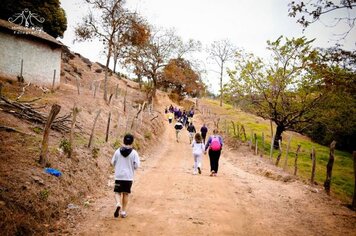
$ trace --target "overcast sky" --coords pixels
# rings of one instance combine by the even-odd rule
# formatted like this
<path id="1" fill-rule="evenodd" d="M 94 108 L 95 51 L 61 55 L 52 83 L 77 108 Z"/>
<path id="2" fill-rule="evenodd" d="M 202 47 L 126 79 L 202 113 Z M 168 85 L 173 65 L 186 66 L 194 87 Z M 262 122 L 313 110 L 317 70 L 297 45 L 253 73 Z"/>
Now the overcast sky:
<path id="1" fill-rule="evenodd" d="M 315 38 L 314 46 L 327 47 L 333 45 L 333 33 L 341 33 L 345 31 L 346 25 L 339 25 L 335 28 L 328 28 L 322 24 L 331 24 L 335 16 L 340 16 L 343 12 L 337 12 L 327 18 L 323 18 L 322 22 L 317 22 L 309 27 L 303 32 L 301 26 L 296 23 L 296 19 L 288 17 L 288 6 L 289 0 L 182 0 L 178 1 L 166 0 L 127 0 L 127 6 L 143 15 L 153 25 L 166 28 L 175 28 L 177 35 L 181 36 L 184 40 L 193 39 L 201 41 L 204 46 L 209 46 L 214 40 L 229 39 L 235 46 L 262 57 L 266 57 L 270 54 L 266 51 L 266 40 L 276 40 L 281 35 L 289 37 L 298 37 L 305 36 L 309 39 Z M 74 36 L 73 28 L 88 11 L 88 7 L 84 4 L 84 0 L 61 0 L 62 6 L 66 12 L 68 21 L 68 27 L 61 41 L 71 48 L 71 50 L 79 53 L 93 61 L 105 62 L 101 46 L 97 41 L 81 43 L 73 43 Z M 203 76 L 204 80 L 209 81 L 215 91 L 218 84 L 217 74 L 211 71 L 215 69 L 213 65 L 207 64 L 205 66 L 209 73 Z M 347 39 L 349 41 L 343 41 L 344 48 L 350 50 L 355 48 L 356 31 L 354 29 Z M 352 11 L 353 16 L 356 16 L 356 12 Z M 225 81 L 229 80 L 225 77 Z"/>

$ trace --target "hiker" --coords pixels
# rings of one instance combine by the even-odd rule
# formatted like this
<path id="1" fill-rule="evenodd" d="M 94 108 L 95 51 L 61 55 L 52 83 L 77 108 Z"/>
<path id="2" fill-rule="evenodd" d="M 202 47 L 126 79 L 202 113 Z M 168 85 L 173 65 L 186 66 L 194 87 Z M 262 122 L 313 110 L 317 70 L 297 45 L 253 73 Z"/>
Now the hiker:
<path id="1" fill-rule="evenodd" d="M 189 117 L 193 118 L 194 114 L 194 109 L 192 107 L 191 110 L 189 112 Z"/>
<path id="2" fill-rule="evenodd" d="M 114 215 L 115 218 L 119 217 L 120 214 L 123 219 L 127 216 L 126 209 L 129 198 L 129 194 L 131 193 L 131 188 L 133 181 L 134 175 L 134 171 L 138 168 L 140 164 L 140 160 L 137 151 L 132 148 L 132 145 L 134 140 L 134 136 L 130 134 L 125 134 L 123 141 L 124 145 L 115 151 L 111 162 L 115 169 L 115 185 L 114 190 L 115 194 L 116 208 Z"/>
<path id="3" fill-rule="evenodd" d="M 199 175 L 200 173 L 201 175 L 201 163 L 202 155 L 204 151 L 204 145 L 202 142 L 202 138 L 200 134 L 201 133 L 196 133 L 192 144 L 194 161 L 194 166 L 193 175 L 196 175 L 198 170 Z"/>
<path id="4" fill-rule="evenodd" d="M 208 151 L 210 162 L 211 172 L 210 176 L 217 176 L 219 164 L 219 159 L 220 157 L 223 144 L 222 136 L 218 135 L 218 130 L 216 129 L 213 130 L 213 135 L 209 137 L 205 147 L 205 151 L 204 154 L 208 153 L 207 152 L 208 147 L 209 149 L 209 153 Z"/>
<path id="5" fill-rule="evenodd" d="M 183 129 L 183 125 L 181 121 L 182 120 L 178 120 L 175 125 L 174 127 L 176 131 L 176 141 L 179 142 L 179 134 L 182 129 Z"/>
<path id="6" fill-rule="evenodd" d="M 203 141 L 204 145 L 205 144 L 207 132 L 208 132 L 208 127 L 207 129 L 206 124 L 203 124 L 203 125 L 200 130 Z"/>
<path id="7" fill-rule="evenodd" d="M 168 112 L 167 106 L 165 109 L 165 114 L 169 113 Z"/>
<path id="8" fill-rule="evenodd" d="M 173 113 L 169 112 L 166 114 L 169 124 L 171 124 L 173 119 Z"/>
<path id="9" fill-rule="evenodd" d="M 172 114 L 174 111 L 174 107 L 173 109 L 172 103 L 169 108 L 169 110 Z"/>
<path id="10" fill-rule="evenodd" d="M 190 123 L 187 128 L 187 130 L 189 133 L 189 139 L 191 145 L 194 135 L 196 132 L 195 125 L 194 127 L 193 123 Z"/>

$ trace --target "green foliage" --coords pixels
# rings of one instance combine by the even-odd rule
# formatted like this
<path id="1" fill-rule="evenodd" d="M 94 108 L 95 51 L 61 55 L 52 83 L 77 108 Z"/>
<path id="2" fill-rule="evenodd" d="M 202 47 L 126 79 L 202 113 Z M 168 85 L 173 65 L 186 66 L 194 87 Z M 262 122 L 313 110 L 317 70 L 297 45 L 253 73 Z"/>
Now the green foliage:
<path id="1" fill-rule="evenodd" d="M 40 200 L 45 201 L 48 199 L 50 192 L 50 190 L 48 189 L 44 189 L 39 192 L 39 196 Z"/>
<path id="2" fill-rule="evenodd" d="M 152 136 L 152 133 L 148 131 L 146 131 L 144 135 L 144 138 L 150 140 L 151 140 Z"/>
<path id="3" fill-rule="evenodd" d="M 38 134 L 42 133 L 43 129 L 40 127 L 33 127 L 32 130 L 37 134 Z"/>
<path id="4" fill-rule="evenodd" d="M 22 13 L 26 8 L 32 13 L 36 13 L 39 18 L 43 17 L 44 21 L 42 24 L 34 19 L 32 19 L 34 26 L 38 27 L 42 26 L 44 31 L 55 38 L 59 37 L 63 37 L 64 32 L 67 28 L 67 21 L 64 9 L 60 5 L 60 0 L 48 0 L 38 1 L 20 0 L 16 1 L 8 0 L 3 0 L 1 3 L 0 14 L 0 18 L 6 20 L 18 13 Z M 15 21 L 14 23 L 20 24 L 20 21 Z"/>
<path id="5" fill-rule="evenodd" d="M 61 139 L 59 147 L 64 151 L 64 153 L 68 154 L 71 150 L 71 148 L 72 148 L 70 143 L 69 140 L 68 140 L 64 138 L 62 139 Z"/>
<path id="6" fill-rule="evenodd" d="M 114 145 L 112 145 L 115 150 L 117 149 L 122 145 L 120 141 L 118 140 L 117 140 L 112 144 Z"/>
<path id="7" fill-rule="evenodd" d="M 92 150 L 92 156 L 94 159 L 98 158 L 100 150 L 100 148 L 94 147 Z"/>

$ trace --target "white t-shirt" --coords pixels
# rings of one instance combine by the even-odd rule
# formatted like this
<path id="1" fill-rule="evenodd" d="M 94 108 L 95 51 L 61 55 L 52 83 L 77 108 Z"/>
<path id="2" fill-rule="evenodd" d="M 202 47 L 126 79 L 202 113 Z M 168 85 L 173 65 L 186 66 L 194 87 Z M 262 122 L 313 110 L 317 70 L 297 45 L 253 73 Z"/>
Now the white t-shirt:
<path id="1" fill-rule="evenodd" d="M 202 155 L 204 151 L 204 144 L 202 143 L 196 143 L 195 139 L 192 144 L 193 150 L 193 155 Z"/>
<path id="2" fill-rule="evenodd" d="M 115 180 L 122 180 L 133 181 L 134 174 L 134 170 L 138 168 L 140 164 L 140 161 L 139 156 L 136 150 L 132 149 L 131 153 L 126 157 L 123 156 L 120 151 L 121 148 L 116 150 L 112 158 L 111 164 L 115 167 Z"/>

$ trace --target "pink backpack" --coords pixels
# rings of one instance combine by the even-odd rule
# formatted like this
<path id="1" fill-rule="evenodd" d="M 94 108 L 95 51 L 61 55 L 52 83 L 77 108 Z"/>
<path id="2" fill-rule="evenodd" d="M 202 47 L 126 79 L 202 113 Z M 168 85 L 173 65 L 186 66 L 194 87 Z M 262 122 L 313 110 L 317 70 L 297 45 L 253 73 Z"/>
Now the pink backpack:
<path id="1" fill-rule="evenodd" d="M 221 144 L 219 140 L 219 137 L 212 137 L 211 143 L 210 145 L 210 149 L 213 151 L 219 151 L 221 148 Z"/>

